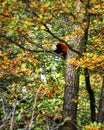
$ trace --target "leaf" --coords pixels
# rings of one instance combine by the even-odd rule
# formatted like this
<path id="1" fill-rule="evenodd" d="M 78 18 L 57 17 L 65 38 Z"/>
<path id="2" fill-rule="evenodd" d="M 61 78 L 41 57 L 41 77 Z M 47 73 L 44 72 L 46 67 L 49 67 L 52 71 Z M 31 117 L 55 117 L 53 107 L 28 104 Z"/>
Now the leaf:
<path id="1" fill-rule="evenodd" d="M 45 26 L 41 25 L 40 28 L 43 30 L 45 30 Z"/>
<path id="2" fill-rule="evenodd" d="M 8 4 L 11 4 L 12 2 L 12 0 L 8 0 Z"/>
<path id="3" fill-rule="evenodd" d="M 48 8 L 50 4 L 50 2 L 48 2 L 43 5 L 44 8 Z"/>
<path id="4" fill-rule="evenodd" d="M 17 121 L 20 121 L 21 117 L 22 117 L 21 112 L 17 117 Z"/>

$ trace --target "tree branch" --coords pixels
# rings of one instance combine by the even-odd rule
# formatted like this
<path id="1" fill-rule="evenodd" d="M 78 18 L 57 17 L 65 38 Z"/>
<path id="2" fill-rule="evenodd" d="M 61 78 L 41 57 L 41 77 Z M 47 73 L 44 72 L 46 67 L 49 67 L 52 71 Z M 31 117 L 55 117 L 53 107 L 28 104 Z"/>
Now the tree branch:
<path id="1" fill-rule="evenodd" d="M 45 31 L 47 32 L 53 37 L 59 41 L 64 43 L 65 44 L 66 44 L 69 49 L 70 50 L 80 55 L 82 55 L 82 53 L 78 51 L 73 48 L 64 40 L 55 35 L 48 27 L 46 24 L 41 21 L 39 22 L 47 29 Z M 37 12 L 33 12 L 35 11 L 30 7 L 29 3 L 25 0 L 24 0 L 25 4 L 26 4 L 27 8 L 31 9 L 32 14 L 38 18 L 40 17 L 35 13 Z"/>
<path id="2" fill-rule="evenodd" d="M 94 93 L 91 87 L 90 80 L 90 76 L 88 70 L 88 68 L 84 68 L 85 79 L 86 87 L 87 90 L 89 94 L 90 99 L 90 103 L 91 117 L 92 122 L 94 122 L 96 119 L 95 104 L 95 98 Z M 88 34 L 90 23 L 90 16 L 88 12 L 89 4 L 89 0 L 87 0 L 86 9 L 86 18 L 87 16 L 86 20 L 87 18 L 87 23 L 84 34 L 84 44 L 85 48 L 84 46 L 84 52 L 86 52 L 86 47 L 88 39 Z"/>
<path id="3" fill-rule="evenodd" d="M 9 18 L 9 15 L 6 15 L 2 13 L 0 13 L 1 16 Z"/>
<path id="4" fill-rule="evenodd" d="M 8 94 L 12 93 L 8 88 L 4 86 L 0 86 L 1 89 L 8 92 Z"/>
<path id="5" fill-rule="evenodd" d="M 91 118 L 92 122 L 96 121 L 96 117 L 95 108 L 95 98 L 94 93 L 91 87 L 90 80 L 90 76 L 87 68 L 84 69 L 85 78 L 86 88 L 89 94 L 90 102 Z"/>
<path id="6" fill-rule="evenodd" d="M 13 43 L 17 46 L 24 50 L 25 50 L 38 53 L 41 52 L 45 52 L 52 53 L 52 51 L 48 50 L 37 50 L 33 49 L 35 50 L 28 49 L 19 44 L 15 41 L 11 39 L 11 38 L 4 35 L 0 34 L 0 37 L 4 38 L 9 41 Z"/>
<path id="7" fill-rule="evenodd" d="M 62 56 L 58 54 L 53 51 L 49 50 L 47 50 L 41 47 L 42 50 L 40 50 L 32 49 L 34 50 L 28 49 L 19 44 L 15 41 L 11 39 L 11 38 L 1 34 L 0 33 L 0 37 L 4 38 L 17 46 L 24 50 L 26 50 L 33 53 L 34 52 L 35 53 L 39 53 L 43 52 L 52 54 L 57 56 L 61 58 L 62 59 L 64 59 Z M 35 42 L 33 42 L 28 39 L 28 42 L 33 43 Z M 26 37 L 25 39 L 27 40 Z"/>
<path id="8" fill-rule="evenodd" d="M 57 36 L 52 32 L 51 31 L 47 26 L 46 24 L 42 23 L 45 27 L 47 32 L 53 36 L 55 38 L 61 42 L 62 42 L 67 45 L 68 48 L 72 51 L 80 55 L 82 55 L 81 52 L 78 51 L 71 47 L 66 41 L 62 39 Z"/>

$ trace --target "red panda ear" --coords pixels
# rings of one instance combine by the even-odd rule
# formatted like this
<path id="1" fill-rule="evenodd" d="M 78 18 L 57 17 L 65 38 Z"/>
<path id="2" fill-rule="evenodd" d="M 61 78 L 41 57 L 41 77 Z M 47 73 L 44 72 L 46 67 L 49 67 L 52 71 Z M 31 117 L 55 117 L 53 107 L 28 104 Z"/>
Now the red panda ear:
<path id="1" fill-rule="evenodd" d="M 57 44 L 55 44 L 52 46 L 52 50 L 55 51 L 57 48 Z"/>

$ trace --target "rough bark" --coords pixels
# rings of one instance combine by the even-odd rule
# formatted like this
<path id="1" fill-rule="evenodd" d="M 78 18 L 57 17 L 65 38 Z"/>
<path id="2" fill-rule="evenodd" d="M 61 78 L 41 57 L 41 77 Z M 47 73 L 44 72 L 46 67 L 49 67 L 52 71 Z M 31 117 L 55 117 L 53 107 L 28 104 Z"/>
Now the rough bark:
<path id="1" fill-rule="evenodd" d="M 64 94 L 65 94 L 63 109 L 63 118 L 65 119 L 66 117 L 70 117 L 70 121 L 67 121 L 65 125 L 64 124 L 64 128 L 66 125 L 68 129 L 71 130 L 76 130 L 77 128 L 76 122 L 77 112 L 78 97 L 79 83 L 79 69 L 76 69 L 74 66 L 67 64 L 66 75 L 66 86 Z M 69 129 L 68 127 L 69 125 Z"/>
<path id="2" fill-rule="evenodd" d="M 99 104 L 98 116 L 97 121 L 99 123 L 104 123 L 104 76 L 103 79 L 101 92 Z"/>
<path id="3" fill-rule="evenodd" d="M 61 130 L 77 130 L 77 124 L 76 126 L 77 122 L 76 120 L 77 116 L 77 112 L 78 98 L 79 82 L 79 77 L 80 71 L 79 67 L 77 70 L 75 66 L 71 65 L 68 63 L 67 62 L 66 69 L 66 82 L 64 94 L 64 98 L 63 111 L 63 119 L 65 123 L 63 123 L 65 124 L 58 129 Z M 69 51 L 68 54 L 67 58 L 68 56 L 68 60 L 69 59 L 73 58 L 75 53 L 71 51 Z"/>
<path id="4" fill-rule="evenodd" d="M 64 97 L 63 112 L 63 118 L 65 122 L 63 126 L 60 126 L 62 127 L 58 129 L 60 130 L 77 130 L 77 112 L 78 98 L 79 82 L 80 67 L 79 69 L 76 69 L 76 67 L 68 63 L 67 62 L 66 69 L 66 84 L 64 93 Z M 80 39 L 79 41 L 79 37 L 76 36 L 76 35 L 70 40 L 74 47 L 74 49 L 81 53 L 84 52 L 84 51 L 86 47 L 86 41 L 87 43 L 86 36 L 86 31 L 88 31 L 88 28 L 89 24 L 84 28 L 83 29 L 84 33 L 85 32 L 83 36 L 80 37 Z M 80 0 L 77 0 L 76 3 L 76 10 L 80 12 L 83 7 L 82 2 L 81 4 Z M 75 52 L 73 51 L 68 51 L 67 55 L 67 59 L 69 60 L 75 57 Z M 86 12 L 86 14 L 80 16 L 80 13 L 79 16 L 82 20 L 83 22 L 83 19 L 87 19 L 88 20 L 85 20 L 89 22 L 87 15 L 87 11 L 88 5 L 87 4 L 88 4 L 90 3 L 87 3 L 86 6 L 86 8 L 84 9 Z M 77 28 L 81 28 L 81 24 L 76 23 L 76 25 L 73 25 L 73 31 L 77 29 Z M 65 121 L 66 118 L 67 120 L 69 116 L 69 120 Z"/>
<path id="5" fill-rule="evenodd" d="M 64 125 L 59 128 L 59 130 L 77 130 L 77 120 L 76 122 L 77 117 L 77 113 L 78 97 L 79 84 L 79 80 L 80 68 L 76 69 L 76 67 L 68 63 L 66 65 L 66 79 L 65 77 L 66 83 L 64 93 L 64 99 L 63 110 L 62 114 L 64 122 L 65 122 Z M 76 50 L 78 50 L 78 52 L 82 52 L 80 51 L 85 49 L 83 49 L 83 42 L 82 44 L 80 39 L 79 41 L 76 36 L 74 38 L 74 35 L 72 39 L 70 39 L 70 40 L 73 45 Z M 75 53 L 76 52 L 68 50 L 70 51 L 67 52 L 67 59 L 69 60 L 75 57 Z M 75 4 L 79 6 L 76 7 L 76 10 L 80 10 L 81 3 L 80 2 L 79 0 L 78 3 Z M 78 25 L 73 25 L 73 31 L 77 29 L 77 28 L 81 26 L 77 24 Z M 69 121 L 68 119 L 69 117 Z"/>

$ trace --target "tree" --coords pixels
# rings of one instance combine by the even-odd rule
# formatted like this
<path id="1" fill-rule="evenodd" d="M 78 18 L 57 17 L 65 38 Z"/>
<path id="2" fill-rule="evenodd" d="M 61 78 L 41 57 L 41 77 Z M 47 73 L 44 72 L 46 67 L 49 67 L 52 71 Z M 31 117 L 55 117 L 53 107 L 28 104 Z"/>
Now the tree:
<path id="1" fill-rule="evenodd" d="M 42 121 L 41 119 L 40 122 L 44 122 L 44 118 L 46 118 L 46 126 L 48 130 L 51 124 L 50 119 L 55 119 L 55 112 L 51 115 L 44 104 L 47 104 L 55 102 L 51 98 L 61 102 L 61 103 L 56 105 L 62 105 L 62 94 L 60 98 L 56 96 L 63 92 L 64 80 L 63 82 L 65 67 L 65 61 L 61 61 L 62 56 L 57 54 L 52 51 L 53 44 L 62 43 L 66 44 L 68 47 L 66 66 L 65 86 L 64 95 L 64 100 L 62 112 L 62 117 L 60 117 L 60 114 L 56 117 L 61 118 L 62 122 L 56 127 L 63 130 L 70 129 L 74 130 L 78 128 L 77 120 L 77 116 L 79 100 L 77 99 L 80 97 L 79 93 L 79 82 L 80 70 L 83 70 L 85 73 L 86 88 L 89 94 L 91 117 L 92 122 L 96 121 L 95 102 L 94 92 L 91 85 L 90 76 L 93 73 L 98 73 L 103 70 L 104 66 L 103 45 L 103 34 L 104 32 L 102 16 L 103 7 L 101 1 L 93 0 L 78 0 L 64 1 L 56 0 L 52 1 L 44 0 L 38 1 L 24 0 L 20 1 L 14 0 L 5 0 L 0 2 L 0 22 L 0 36 L 1 50 L 0 55 L 2 60 L 0 69 L 1 73 L 0 75 L 1 79 L 0 88 L 3 90 L 8 92 L 6 96 L 3 95 L 2 99 L 2 103 L 3 109 L 1 115 L 4 118 L 0 120 L 5 123 L 0 127 L 5 127 L 7 121 L 8 123 L 8 128 L 12 129 L 14 128 L 16 129 L 20 127 L 31 129 L 31 128 L 39 125 L 37 121 L 42 117 Z M 54 110 L 61 112 L 61 107 L 59 110 L 53 103 L 52 106 L 47 106 L 52 113 L 53 107 L 57 108 Z M 11 114 L 10 126 L 8 121 L 10 117 L 6 118 L 10 110 Z M 26 121 L 25 116 L 29 118 L 30 122 Z M 26 105 L 22 106 L 21 102 L 26 102 Z M 28 108 L 30 108 L 30 114 L 28 115 Z M 7 96 L 10 102 L 5 98 L 3 98 Z M 103 104 L 103 101 L 101 100 L 100 104 Z M 16 112 L 18 116 L 14 117 Z M 7 107 L 9 111 L 5 111 Z M 22 112 L 26 113 L 25 114 L 24 117 Z M 34 119 L 37 119 L 35 124 Z M 42 76 L 44 77 L 42 81 Z M 102 108 L 104 106 L 100 105 Z M 12 110 L 8 108 L 11 107 Z M 40 100 L 43 99 L 43 102 Z M 19 92 L 23 91 L 23 93 Z M 46 97 L 46 101 L 44 97 Z M 100 114 L 100 107 L 99 112 Z"/>

